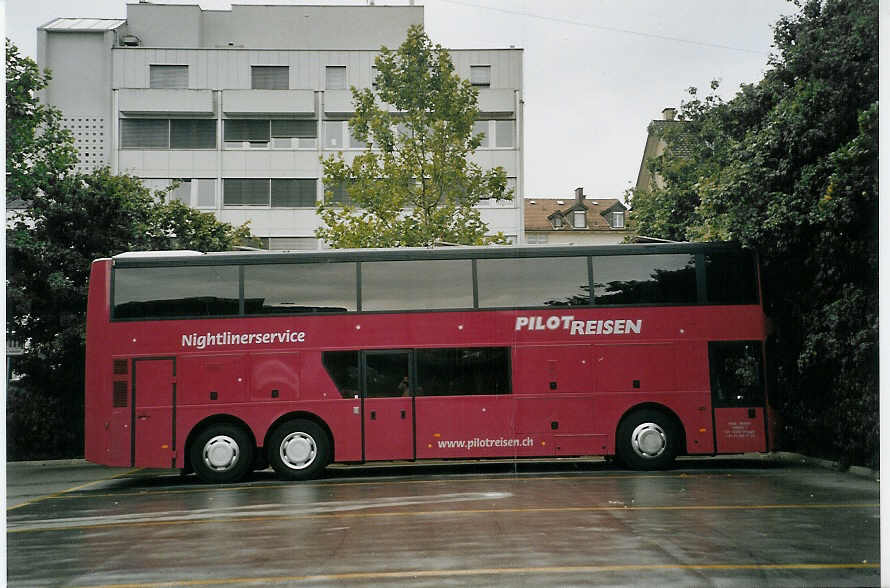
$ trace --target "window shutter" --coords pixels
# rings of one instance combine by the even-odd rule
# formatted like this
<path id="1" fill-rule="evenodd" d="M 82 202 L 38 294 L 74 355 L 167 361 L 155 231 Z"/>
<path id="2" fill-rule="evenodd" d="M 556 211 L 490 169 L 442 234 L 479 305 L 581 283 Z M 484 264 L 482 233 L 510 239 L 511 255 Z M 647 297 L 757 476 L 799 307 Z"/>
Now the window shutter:
<path id="1" fill-rule="evenodd" d="M 271 250 L 314 250 L 318 248 L 318 240 L 310 237 L 272 237 L 268 239 L 268 248 Z"/>
<path id="2" fill-rule="evenodd" d="M 179 89 L 185 89 L 189 87 L 188 69 L 188 65 L 150 65 L 150 88 Z"/>
<path id="3" fill-rule="evenodd" d="M 171 119 L 171 130 L 170 149 L 216 149 L 216 121 L 211 119 Z"/>
<path id="4" fill-rule="evenodd" d="M 482 86 L 486 87 L 490 86 L 491 78 L 491 69 L 489 65 L 470 66 L 470 80 L 472 85 L 477 86 Z"/>
<path id="5" fill-rule="evenodd" d="M 216 180 L 212 179 L 199 179 L 192 181 L 197 182 L 197 206 L 201 208 L 216 208 Z"/>
<path id="6" fill-rule="evenodd" d="M 276 90 L 289 88 L 289 66 L 251 66 L 251 85 L 252 89 L 271 89 Z"/>
<path id="7" fill-rule="evenodd" d="M 283 120 L 271 120 L 271 136 L 274 138 L 316 138 L 317 134 L 317 125 L 315 120 L 294 120 L 287 119 Z"/>
<path id="8" fill-rule="evenodd" d="M 503 148 L 512 148 L 514 145 L 514 135 L 515 121 L 511 120 L 499 120 L 495 122 L 496 147 Z"/>
<path id="9" fill-rule="evenodd" d="M 268 206 L 270 201 L 269 198 L 269 179 L 224 179 L 224 204 L 227 206 Z"/>
<path id="10" fill-rule="evenodd" d="M 121 148 L 128 149 L 169 149 L 169 121 L 153 119 L 121 119 Z"/>
<path id="11" fill-rule="evenodd" d="M 239 142 L 243 141 L 258 142 L 268 142 L 270 139 L 269 124 L 269 120 L 235 119 L 227 119 L 224 123 L 224 141 L 231 142 Z"/>
<path id="12" fill-rule="evenodd" d="M 345 66 L 326 66 L 326 84 L 325 88 L 329 90 L 342 90 L 347 88 L 347 70 Z"/>
<path id="13" fill-rule="evenodd" d="M 271 207 L 305 207 L 314 206 L 316 202 L 315 186 L 316 184 L 316 179 L 271 179 Z"/>

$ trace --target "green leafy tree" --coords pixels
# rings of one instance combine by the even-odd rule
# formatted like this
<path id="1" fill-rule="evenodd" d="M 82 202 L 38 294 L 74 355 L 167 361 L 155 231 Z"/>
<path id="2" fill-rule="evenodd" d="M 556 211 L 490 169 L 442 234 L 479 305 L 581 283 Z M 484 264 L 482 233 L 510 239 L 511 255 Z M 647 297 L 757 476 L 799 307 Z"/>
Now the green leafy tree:
<path id="1" fill-rule="evenodd" d="M 60 111 L 40 103 L 37 93 L 46 87 L 52 78 L 48 70 L 41 71 L 33 60 L 20 54 L 16 46 L 6 38 L 6 143 L 7 203 L 16 199 L 29 200 L 43 182 L 71 171 L 78 160 L 69 131 L 61 127 L 61 116 Z"/>
<path id="2" fill-rule="evenodd" d="M 25 354 L 16 360 L 15 370 L 22 378 L 8 391 L 7 442 L 9 459 L 81 456 L 82 452 L 86 300 L 91 260 L 133 250 L 188 248 L 210 251 L 227 249 L 249 238 L 248 226 L 235 227 L 218 221 L 211 215 L 193 210 L 176 201 L 166 202 L 163 192 L 153 194 L 135 177 L 111 174 L 107 167 L 85 175 L 73 172 L 71 156 L 75 153 L 71 136 L 58 130 L 59 111 L 29 100 L 49 79 L 33 74 L 38 70 L 32 60 L 18 56 L 17 48 L 7 42 L 7 76 L 14 79 L 18 101 L 29 106 L 7 107 L 7 128 L 20 130 L 14 140 L 26 157 L 7 151 L 7 199 L 25 201 L 26 206 L 7 227 L 7 334 L 26 342 Z"/>
<path id="3" fill-rule="evenodd" d="M 775 54 L 762 81 L 744 86 L 730 101 L 692 99 L 683 106 L 681 117 L 686 122 L 664 140 L 678 146 L 681 136 L 686 148 L 670 150 L 649 165 L 654 172 L 664 171 L 664 183 L 631 194 L 639 234 L 694 240 L 734 240 L 757 250 L 762 258 L 766 308 L 777 329 L 770 355 L 776 374 L 772 395 L 785 417 L 786 444 L 871 464 L 877 463 L 877 415 L 878 3 L 874 0 L 813 0 L 775 24 Z"/>
<path id="4" fill-rule="evenodd" d="M 375 89 L 352 89 L 356 115 L 348 122 L 352 135 L 370 148 L 347 162 L 341 154 L 322 160 L 327 198 L 317 207 L 324 224 L 315 234 L 335 247 L 376 247 L 429 246 L 439 242 L 466 244 L 505 243 L 504 234 L 486 236 L 487 228 L 475 206 L 484 198 L 511 199 L 512 191 L 508 190 L 505 171 L 500 167 L 485 171 L 468 158 L 481 143 L 482 134 L 473 135 L 473 124 L 478 113 L 477 92 L 470 83 L 457 75 L 447 50 L 431 42 L 420 26 L 412 26 L 403 44 L 396 51 L 383 47 L 375 61 L 378 74 Z"/>

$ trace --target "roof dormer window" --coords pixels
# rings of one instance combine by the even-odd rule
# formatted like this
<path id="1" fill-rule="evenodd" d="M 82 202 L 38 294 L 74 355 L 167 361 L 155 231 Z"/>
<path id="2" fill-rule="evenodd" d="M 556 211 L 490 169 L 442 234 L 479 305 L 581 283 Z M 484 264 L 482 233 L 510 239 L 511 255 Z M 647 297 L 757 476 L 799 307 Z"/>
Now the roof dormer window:
<path id="1" fill-rule="evenodd" d="M 611 212 L 611 228 L 625 228 L 625 211 L 619 211 L 617 212 Z"/>
<path id="2" fill-rule="evenodd" d="M 586 211 L 582 210 L 578 210 L 573 212 L 573 227 L 577 229 L 582 229 L 587 227 L 586 219 Z"/>
<path id="3" fill-rule="evenodd" d="M 563 227 L 563 218 L 560 214 L 556 214 L 558 215 L 553 216 L 551 220 L 552 225 L 554 229 L 559 229 Z"/>

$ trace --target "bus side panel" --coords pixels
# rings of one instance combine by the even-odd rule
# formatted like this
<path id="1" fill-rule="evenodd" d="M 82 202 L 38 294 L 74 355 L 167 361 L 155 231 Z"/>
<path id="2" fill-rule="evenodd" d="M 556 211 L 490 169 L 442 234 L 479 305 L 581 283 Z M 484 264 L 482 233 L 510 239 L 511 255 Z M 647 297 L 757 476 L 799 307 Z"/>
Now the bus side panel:
<path id="1" fill-rule="evenodd" d="M 84 445 L 85 458 L 92 462 L 106 465 L 129 466 L 129 429 L 125 430 L 127 446 L 127 451 L 114 452 L 113 448 L 121 444 L 123 432 L 112 437 L 111 427 L 113 394 L 112 389 L 113 363 L 109 347 L 108 327 L 110 291 L 109 260 L 99 260 L 92 263 L 89 283 L 86 334 L 85 387 L 84 406 Z"/>
<path id="2" fill-rule="evenodd" d="M 636 405 L 653 404 L 665 406 L 676 414 L 684 428 L 686 440 L 686 452 L 693 454 L 709 454 L 714 452 L 713 429 L 707 367 L 707 345 L 700 342 L 680 342 L 675 343 L 596 345 L 593 350 L 593 361 L 596 381 L 597 431 L 609 435 L 609 453 L 614 452 L 615 434 L 621 418 Z"/>
<path id="3" fill-rule="evenodd" d="M 527 440 L 515 438 L 513 430 L 515 407 L 515 399 L 509 395 L 463 396 L 417 397 L 415 401 L 416 423 L 416 453 L 418 458 L 470 458 L 539 455 L 535 447 Z"/>

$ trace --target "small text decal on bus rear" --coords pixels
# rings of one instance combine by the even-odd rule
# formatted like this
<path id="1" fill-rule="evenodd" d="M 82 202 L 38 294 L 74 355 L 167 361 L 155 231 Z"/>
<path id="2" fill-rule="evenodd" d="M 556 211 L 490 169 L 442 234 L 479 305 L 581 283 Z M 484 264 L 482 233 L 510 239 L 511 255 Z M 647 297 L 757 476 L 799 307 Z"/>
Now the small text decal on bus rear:
<path id="1" fill-rule="evenodd" d="M 305 341 L 306 332 L 287 330 L 285 331 L 258 333 L 234 333 L 229 331 L 201 334 L 195 333 L 182 335 L 182 346 L 203 349 L 211 347 L 238 345 L 286 343 L 301 343 Z"/>
<path id="2" fill-rule="evenodd" d="M 570 335 L 602 335 L 641 334 L 642 320 L 619 319 L 599 320 L 575 320 L 573 315 L 552 316 L 546 317 L 534 316 L 517 316 L 515 322 L 515 331 L 526 330 L 531 331 L 556 330 L 560 329 L 568 330 Z"/>

